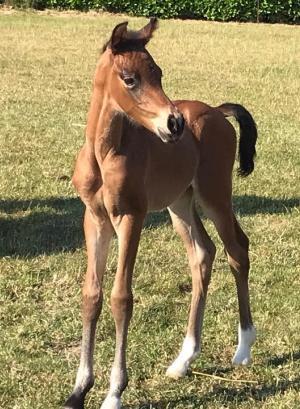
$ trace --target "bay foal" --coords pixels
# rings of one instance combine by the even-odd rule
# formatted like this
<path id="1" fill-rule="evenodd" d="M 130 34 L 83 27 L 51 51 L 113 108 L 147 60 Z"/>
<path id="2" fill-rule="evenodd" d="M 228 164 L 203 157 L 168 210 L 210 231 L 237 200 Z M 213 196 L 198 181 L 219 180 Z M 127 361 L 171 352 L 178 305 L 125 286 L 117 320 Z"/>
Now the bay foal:
<path id="1" fill-rule="evenodd" d="M 233 115 L 239 123 L 241 132 L 239 146 L 240 173 L 246 177 L 254 168 L 253 159 L 255 153 L 256 127 L 251 115 L 240 105 L 226 104 L 213 108 L 203 103 L 194 101 L 181 101 L 171 102 L 162 89 L 161 81 L 162 73 L 145 47 L 157 25 L 157 20 L 151 19 L 148 25 L 138 31 L 132 32 L 127 31 L 127 22 L 116 26 L 99 60 L 95 74 L 93 91 L 86 129 L 86 141 L 78 156 L 73 182 L 82 200 L 86 206 L 84 226 L 88 258 L 87 272 L 83 289 L 83 331 L 80 363 L 73 392 L 65 404 L 67 409 L 83 409 L 85 395 L 94 384 L 93 357 L 96 324 L 102 308 L 102 283 L 111 237 L 115 231 L 118 239 L 118 264 L 111 296 L 111 308 L 116 328 L 116 347 L 108 394 L 102 405 L 102 409 L 118 409 L 121 405 L 121 395 L 127 385 L 126 352 L 127 332 L 133 309 L 132 274 L 144 219 L 147 212 L 168 207 L 174 227 L 183 240 L 187 251 L 192 275 L 192 297 L 186 336 L 180 353 L 167 371 L 167 375 L 176 378 L 184 376 L 189 366 L 199 353 L 205 301 L 216 248 L 207 233 L 196 211 L 196 200 L 214 224 L 223 242 L 237 286 L 240 319 L 238 348 L 232 361 L 236 364 L 248 364 L 250 360 L 250 347 L 256 337 L 250 311 L 248 288 L 248 239 L 235 218 L 232 208 L 232 170 L 236 152 L 236 137 L 234 128 L 224 117 Z"/>

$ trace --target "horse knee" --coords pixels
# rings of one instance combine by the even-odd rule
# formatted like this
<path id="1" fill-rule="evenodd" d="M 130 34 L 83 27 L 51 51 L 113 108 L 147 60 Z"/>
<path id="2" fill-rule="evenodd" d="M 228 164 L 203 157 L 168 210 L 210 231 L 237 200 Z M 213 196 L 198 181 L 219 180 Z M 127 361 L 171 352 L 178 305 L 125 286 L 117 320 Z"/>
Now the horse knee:
<path id="1" fill-rule="evenodd" d="M 243 248 L 244 249 L 248 252 L 249 246 L 249 239 L 247 235 L 240 229 L 240 233 L 238 239 L 239 237 L 239 243 Z"/>
<path id="2" fill-rule="evenodd" d="M 211 242 L 209 246 L 203 251 L 201 251 L 201 254 L 196 256 L 193 268 L 191 269 L 196 272 L 198 281 L 199 280 L 201 287 L 206 288 L 208 287 L 211 279 L 211 272 L 216 252 L 216 248 L 214 244 Z"/>
<path id="3" fill-rule="evenodd" d="M 121 320 L 123 320 L 125 316 L 129 317 L 129 319 L 131 318 L 133 307 L 133 296 L 131 292 L 123 291 L 119 291 L 118 293 L 113 290 L 111 294 L 110 303 L 111 301 L 111 307 L 112 313 L 116 321 Z"/>
<path id="4" fill-rule="evenodd" d="M 226 249 L 227 256 L 229 264 L 232 269 L 234 273 L 240 273 L 248 275 L 250 264 L 249 260 L 248 251 L 246 251 L 242 248 L 237 248 L 239 249 L 230 250 Z"/>
<path id="5" fill-rule="evenodd" d="M 90 320 L 98 319 L 101 311 L 103 298 L 102 290 L 98 283 L 90 283 L 86 282 L 83 288 L 82 295 L 83 305 L 82 303 L 83 315 L 85 319 Z"/>
<path id="6" fill-rule="evenodd" d="M 204 287 L 206 288 L 210 285 L 212 267 L 215 255 L 215 250 L 214 253 L 208 252 L 206 253 L 204 258 L 201 262 L 200 266 L 201 276 L 202 282 Z"/>
<path id="7" fill-rule="evenodd" d="M 249 242 L 250 244 L 248 236 L 244 233 L 243 234 L 243 239 L 242 239 L 244 247 L 247 249 L 248 252 L 249 246 Z"/>
<path id="8" fill-rule="evenodd" d="M 242 229 L 237 221 L 235 219 L 235 230 L 238 242 L 242 246 L 247 252 L 249 248 L 249 239 L 248 237 Z"/>
<path id="9" fill-rule="evenodd" d="M 215 244 L 211 241 L 210 241 L 208 246 L 207 247 L 207 251 L 209 255 L 211 264 L 213 264 L 213 262 L 215 258 L 216 252 L 216 248 Z"/>
<path id="10" fill-rule="evenodd" d="M 207 289 L 210 283 L 211 279 L 211 269 L 208 269 L 207 266 L 203 267 L 202 265 L 201 267 L 201 279 L 203 287 L 203 288 Z"/>

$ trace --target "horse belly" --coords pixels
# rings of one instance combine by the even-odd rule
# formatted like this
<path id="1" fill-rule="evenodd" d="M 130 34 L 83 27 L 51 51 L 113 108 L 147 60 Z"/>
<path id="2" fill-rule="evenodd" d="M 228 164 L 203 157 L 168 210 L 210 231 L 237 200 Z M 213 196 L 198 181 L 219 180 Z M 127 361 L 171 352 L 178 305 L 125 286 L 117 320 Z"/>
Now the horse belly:
<path id="1" fill-rule="evenodd" d="M 198 162 L 198 150 L 194 139 L 189 135 L 185 135 L 179 142 L 173 145 L 161 143 L 151 151 L 151 156 L 149 159 L 149 164 L 146 181 L 146 187 L 148 203 L 148 211 L 160 210 L 166 208 L 178 198 L 191 184 L 197 168 Z"/>

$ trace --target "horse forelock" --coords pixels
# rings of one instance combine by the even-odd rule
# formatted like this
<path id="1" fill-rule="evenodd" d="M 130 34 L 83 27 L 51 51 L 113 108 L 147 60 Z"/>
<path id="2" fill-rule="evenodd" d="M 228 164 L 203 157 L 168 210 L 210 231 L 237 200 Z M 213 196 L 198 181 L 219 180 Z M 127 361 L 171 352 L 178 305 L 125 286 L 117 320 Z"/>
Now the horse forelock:
<path id="1" fill-rule="evenodd" d="M 149 38 L 142 36 L 140 31 L 135 31 L 129 30 L 131 31 L 127 31 L 126 36 L 120 43 L 116 48 L 117 53 L 120 53 L 128 51 L 141 51 L 145 49 L 145 46 L 149 40 Z M 109 39 L 109 40 L 105 42 L 102 48 L 102 53 L 104 53 L 111 45 L 111 39 Z"/>

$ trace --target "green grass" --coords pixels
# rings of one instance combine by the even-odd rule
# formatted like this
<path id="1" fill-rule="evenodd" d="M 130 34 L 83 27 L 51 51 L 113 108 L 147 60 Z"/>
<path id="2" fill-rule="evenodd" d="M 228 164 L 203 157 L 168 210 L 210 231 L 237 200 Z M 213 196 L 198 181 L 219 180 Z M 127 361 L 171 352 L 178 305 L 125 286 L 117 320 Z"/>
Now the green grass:
<path id="1" fill-rule="evenodd" d="M 180 240 L 173 231 L 165 213 L 150 218 L 143 233 L 134 278 L 135 309 L 130 332 L 128 351 L 130 383 L 124 397 L 127 409 L 268 408 L 300 408 L 300 330 L 299 299 L 300 291 L 299 248 L 299 185 L 300 27 L 279 25 L 227 24 L 170 20 L 161 22 L 160 29 L 149 46 L 150 51 L 163 70 L 165 92 L 172 98 L 199 99 L 215 105 L 227 101 L 242 103 L 254 114 L 259 130 L 258 153 L 255 174 L 243 180 L 234 176 L 235 207 L 241 222 L 251 241 L 251 292 L 253 313 L 258 331 L 258 340 L 253 349 L 254 364 L 248 369 L 232 368 L 230 363 L 235 347 L 238 318 L 235 288 L 220 243 L 210 222 L 204 221 L 218 248 L 207 305 L 201 357 L 193 364 L 192 369 L 233 379 L 254 380 L 259 384 L 241 384 L 193 375 L 177 382 L 167 379 L 163 374 L 181 345 L 187 320 L 190 281 L 186 257 Z M 86 265 L 86 258 L 81 227 L 83 208 L 70 183 L 75 157 L 81 145 L 91 89 L 91 80 L 99 50 L 114 26 L 125 18 L 107 15 L 51 16 L 46 14 L 0 13 L 0 272 L 0 407 L 8 409 L 50 409 L 59 407 L 72 389 L 78 362 L 81 333 L 80 310 L 80 290 Z M 105 395 L 114 348 L 114 328 L 108 305 L 109 293 L 116 265 L 116 245 L 114 241 L 106 276 L 104 309 L 97 337 L 95 368 L 96 385 L 87 398 L 87 409 L 96 408 Z M 145 19 L 129 18 L 132 27 L 141 27 Z"/>

